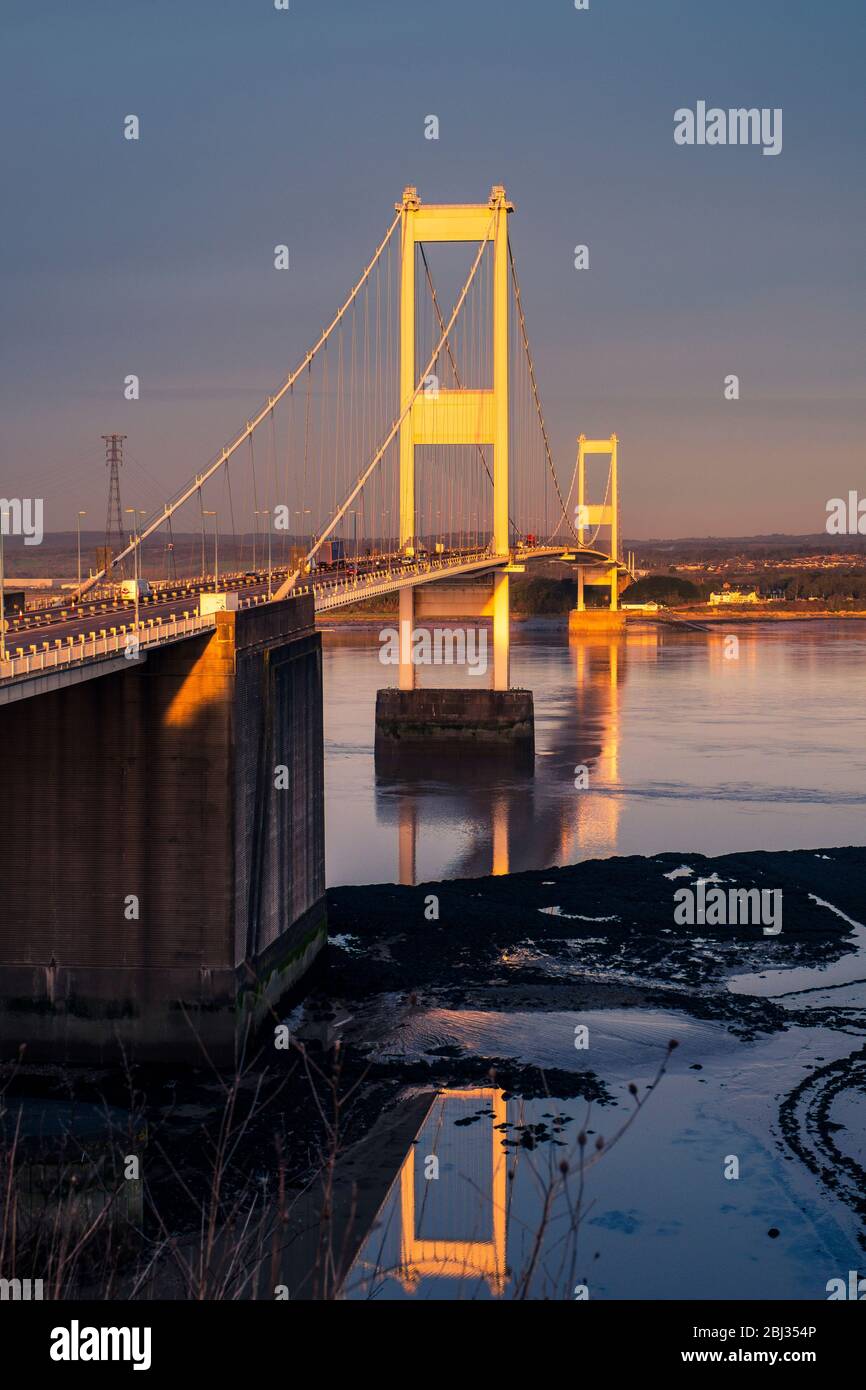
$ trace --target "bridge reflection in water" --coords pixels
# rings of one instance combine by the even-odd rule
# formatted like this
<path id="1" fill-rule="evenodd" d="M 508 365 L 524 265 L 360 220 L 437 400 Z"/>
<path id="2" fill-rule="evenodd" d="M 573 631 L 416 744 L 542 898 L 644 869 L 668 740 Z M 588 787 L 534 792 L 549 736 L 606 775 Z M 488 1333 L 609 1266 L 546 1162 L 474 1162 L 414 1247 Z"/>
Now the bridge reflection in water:
<path id="1" fill-rule="evenodd" d="M 472 758 L 464 747 L 458 754 L 437 748 L 434 755 L 412 754 L 401 748 L 399 763 L 376 758 L 376 808 L 379 821 L 396 825 L 399 883 L 411 886 L 418 882 L 418 848 L 426 833 L 434 837 L 443 823 L 469 822 L 476 829 L 442 876 L 465 877 L 505 874 L 617 852 L 623 802 L 620 765 L 620 707 L 630 659 L 639 661 L 658 649 L 658 632 L 630 630 L 627 635 L 602 634 L 568 639 L 574 685 L 537 711 L 538 750 L 533 769 L 481 755 Z M 580 788 L 581 769 L 587 769 L 588 785 Z"/>
<path id="2" fill-rule="evenodd" d="M 507 1149 L 503 1145 L 508 1109 L 503 1090 L 491 1087 L 439 1092 L 389 1191 L 372 1230 L 353 1265 L 345 1286 L 348 1297 L 369 1297 L 386 1281 L 392 1281 L 392 1294 L 428 1294 L 454 1297 L 454 1280 L 485 1286 L 492 1297 L 502 1297 L 508 1284 L 507 1237 L 508 1205 Z"/>

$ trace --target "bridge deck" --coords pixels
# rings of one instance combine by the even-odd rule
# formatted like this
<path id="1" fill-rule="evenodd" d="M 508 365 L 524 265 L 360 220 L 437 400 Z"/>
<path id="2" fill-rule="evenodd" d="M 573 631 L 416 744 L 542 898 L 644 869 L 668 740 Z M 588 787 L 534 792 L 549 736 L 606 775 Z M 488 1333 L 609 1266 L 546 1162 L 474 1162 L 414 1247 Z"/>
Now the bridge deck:
<path id="1" fill-rule="evenodd" d="M 22 696 L 20 690 L 13 694 L 11 687 L 49 671 L 60 672 L 92 663 L 107 665 L 110 658 L 122 658 L 135 632 L 132 601 L 122 601 L 98 616 L 95 611 L 59 614 L 48 609 L 38 615 L 40 621 L 17 630 L 7 622 L 7 660 L 0 663 L 0 704 Z M 493 571 L 515 564 L 579 554 L 594 565 L 612 565 L 611 557 L 589 548 L 576 553 L 574 547 L 550 545 L 521 549 L 500 556 L 485 550 L 470 551 L 442 559 L 433 557 L 409 564 L 389 562 L 387 568 L 374 569 L 365 574 L 319 575 L 297 583 L 288 597 L 313 593 L 316 612 L 328 612 L 419 585 Z M 137 637 L 142 650 L 180 640 L 214 626 L 214 617 L 193 612 L 198 600 L 191 588 L 186 599 L 156 597 L 141 609 Z M 274 579 L 262 571 L 251 583 L 247 577 L 227 576 L 220 590 L 238 593 L 241 609 L 267 602 Z M 15 640 L 26 635 L 26 647 Z"/>

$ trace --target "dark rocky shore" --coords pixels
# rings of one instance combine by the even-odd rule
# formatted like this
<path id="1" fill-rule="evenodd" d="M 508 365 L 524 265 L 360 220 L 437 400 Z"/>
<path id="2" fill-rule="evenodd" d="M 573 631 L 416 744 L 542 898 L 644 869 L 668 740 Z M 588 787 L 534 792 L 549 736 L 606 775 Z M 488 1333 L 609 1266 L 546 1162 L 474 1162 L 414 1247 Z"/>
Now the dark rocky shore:
<path id="1" fill-rule="evenodd" d="M 429 991 L 449 1006 L 580 1008 L 605 1003 L 644 1003 L 664 995 L 667 1005 L 677 1002 L 697 1015 L 739 1017 L 746 1026 L 758 1026 L 752 1006 L 771 1023 L 774 1004 L 718 993 L 719 981 L 735 971 L 825 964 L 850 951 L 852 924 L 866 919 L 866 849 L 852 847 L 810 851 L 737 853 L 713 858 L 691 853 L 607 859 L 506 876 L 429 883 L 411 887 L 387 885 L 341 887 L 329 891 L 328 993 L 351 1004 L 384 991 Z M 782 891 L 783 925 L 778 935 L 765 935 L 760 925 L 680 926 L 674 922 L 674 892 L 701 879 L 722 887 Z"/>

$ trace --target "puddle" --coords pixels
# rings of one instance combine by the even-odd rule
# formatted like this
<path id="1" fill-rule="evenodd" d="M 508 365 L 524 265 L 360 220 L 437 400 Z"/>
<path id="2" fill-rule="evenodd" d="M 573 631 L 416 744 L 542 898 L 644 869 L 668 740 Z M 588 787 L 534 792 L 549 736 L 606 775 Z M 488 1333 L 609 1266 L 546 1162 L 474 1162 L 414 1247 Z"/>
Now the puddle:
<path id="1" fill-rule="evenodd" d="M 825 900 L 810 893 L 811 900 L 849 923 L 852 928 L 852 951 L 833 963 L 809 967 L 792 967 L 733 976 L 727 982 L 728 992 L 759 997 L 782 999 L 786 996 L 797 995 L 796 1007 L 817 1005 L 818 999 L 809 999 L 808 994 L 857 984 L 860 990 L 848 995 L 853 1007 L 866 1007 L 866 927 Z M 822 1007 L 828 1002 L 828 996 L 821 994 Z"/>
<path id="2" fill-rule="evenodd" d="M 508 1058 L 544 1069 L 580 1069 L 611 1074 L 619 1080 L 630 1080 L 632 1070 L 660 1065 L 670 1040 L 677 1039 L 679 1055 L 691 1061 L 711 1055 L 736 1053 L 740 1044 L 722 1025 L 691 1019 L 675 1012 L 644 1010 L 528 1011 L 503 1011 L 430 1009 L 405 1020 L 381 1039 L 373 1056 L 417 1059 L 446 1047 L 459 1049 L 468 1056 Z M 576 1049 L 576 1028 L 588 1028 L 588 1047 Z"/>

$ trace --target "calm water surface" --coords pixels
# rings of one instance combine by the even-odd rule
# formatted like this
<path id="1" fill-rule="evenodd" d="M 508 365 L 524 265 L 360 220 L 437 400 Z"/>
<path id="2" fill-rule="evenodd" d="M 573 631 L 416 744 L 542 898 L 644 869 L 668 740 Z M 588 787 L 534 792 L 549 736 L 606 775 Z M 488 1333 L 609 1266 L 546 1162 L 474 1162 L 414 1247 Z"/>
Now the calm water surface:
<path id="1" fill-rule="evenodd" d="M 858 1264 L 857 1226 L 841 1208 L 828 1205 L 809 1174 L 784 1161 L 768 1125 L 767 1089 L 796 1084 L 820 1056 L 845 1055 L 851 1040 L 799 1027 L 756 1044 L 739 1045 L 722 1025 L 685 1021 L 679 1013 L 601 1011 L 580 1016 L 593 1029 L 596 1069 L 619 1104 L 591 1110 L 577 1101 L 512 1099 L 495 1087 L 440 1093 L 396 1177 L 346 1284 L 350 1298 L 515 1298 L 524 1282 L 531 1298 L 571 1299 L 581 1283 L 594 1299 L 825 1299 L 827 1279 Z M 470 1015 L 419 1019 L 432 1036 L 513 1051 L 541 1062 L 555 1055 L 568 1066 L 574 1015 Z M 613 1142 L 631 1111 L 626 1084 L 634 1079 L 644 1094 L 671 1032 L 679 1038 L 683 1054 L 676 1073 L 665 1079 L 621 1143 Z M 581 1203 L 577 1134 L 580 1129 L 605 1136 L 611 1148 L 593 1157 Z M 745 1182 L 726 1182 L 720 1156 L 735 1151 L 744 1166 Z M 541 1125 L 549 1137 L 528 1150 L 522 1141 L 528 1127 Z M 438 1159 L 437 1181 L 428 1181 L 430 1157 Z M 558 1171 L 564 1159 L 572 1167 L 567 1186 Z M 542 1196 L 549 1190 L 554 1200 L 545 1219 Z M 543 1234 L 537 1261 L 532 1258 L 539 1231 Z"/>
<path id="2" fill-rule="evenodd" d="M 677 850 L 715 854 L 748 849 L 793 849 L 862 843 L 866 834 L 866 624 L 838 621 L 739 626 L 739 658 L 725 657 L 725 633 L 679 632 L 646 624 L 619 638 L 570 640 L 560 620 L 513 625 L 512 684 L 533 690 L 536 716 L 536 774 L 531 779 L 503 768 L 495 757 L 481 770 L 451 756 L 378 776 L 372 755 L 376 688 L 394 683 L 394 668 L 379 663 L 379 627 L 324 632 L 328 879 L 330 883 L 409 882 L 538 868 L 596 857 Z M 443 667 L 419 671 L 421 685 L 475 685 L 479 679 Z M 589 789 L 575 790 L 575 768 L 588 768 Z"/>

